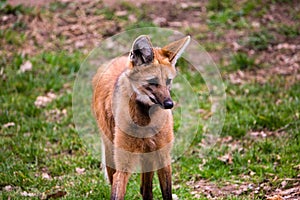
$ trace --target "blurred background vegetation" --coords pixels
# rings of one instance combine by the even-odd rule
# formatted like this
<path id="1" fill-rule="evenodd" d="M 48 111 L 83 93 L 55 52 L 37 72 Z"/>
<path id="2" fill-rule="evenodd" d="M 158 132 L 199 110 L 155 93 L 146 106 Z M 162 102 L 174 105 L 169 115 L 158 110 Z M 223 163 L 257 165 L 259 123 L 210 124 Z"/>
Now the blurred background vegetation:
<path id="1" fill-rule="evenodd" d="M 202 45 L 219 67 L 226 88 L 227 98 L 226 104 L 227 112 L 222 134 L 214 148 L 208 155 L 201 155 L 201 148 L 204 144 L 200 137 L 195 139 L 192 145 L 184 155 L 173 163 L 173 196 L 184 199 L 300 199 L 300 136 L 299 125 L 300 99 L 300 3 L 296 0 L 204 0 L 168 1 L 164 0 L 150 1 L 110 1 L 82 0 L 78 1 L 64 0 L 34 1 L 0 0 L 0 165 L 0 199 L 47 199 L 52 198 L 75 199 L 109 199 L 110 187 L 105 183 L 100 167 L 100 161 L 87 151 L 76 131 L 72 119 L 72 87 L 81 63 L 91 50 L 99 45 L 102 40 L 126 30 L 142 27 L 166 27 L 188 34 Z M 209 93 L 202 94 L 196 86 L 193 90 L 198 91 L 201 109 L 197 111 L 202 120 L 209 120 L 211 115 L 209 104 Z M 139 176 L 133 175 L 127 191 L 127 199 L 141 199 L 139 192 Z M 158 182 L 155 178 L 154 192 L 156 200 L 161 198 Z M 193 77 L 193 70 L 181 67 L 180 71 L 188 77 Z"/>

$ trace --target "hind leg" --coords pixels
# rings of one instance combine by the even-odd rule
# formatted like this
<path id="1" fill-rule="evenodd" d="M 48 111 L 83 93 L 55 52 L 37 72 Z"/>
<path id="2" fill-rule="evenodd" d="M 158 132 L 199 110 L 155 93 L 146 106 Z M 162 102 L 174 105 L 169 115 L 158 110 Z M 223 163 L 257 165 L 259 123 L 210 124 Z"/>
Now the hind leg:
<path id="1" fill-rule="evenodd" d="M 115 172 L 116 172 L 115 167 L 113 156 L 113 148 L 112 143 L 104 138 L 102 138 L 102 163 L 106 168 L 106 174 L 109 181 L 112 186 L 113 180 L 113 176 Z"/>
<path id="2" fill-rule="evenodd" d="M 116 170 L 108 166 L 106 166 L 106 170 L 109 181 L 112 186 L 113 183 L 113 176 L 116 171 Z"/>

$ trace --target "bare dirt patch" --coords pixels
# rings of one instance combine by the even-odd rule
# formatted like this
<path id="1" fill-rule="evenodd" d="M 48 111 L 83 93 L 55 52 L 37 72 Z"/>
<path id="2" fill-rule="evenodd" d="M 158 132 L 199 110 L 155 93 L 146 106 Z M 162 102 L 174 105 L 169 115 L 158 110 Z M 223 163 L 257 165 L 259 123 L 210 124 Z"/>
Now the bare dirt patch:
<path id="1" fill-rule="evenodd" d="M 218 185 L 214 183 L 207 180 L 200 180 L 195 182 L 191 181 L 186 183 L 193 189 L 192 193 L 195 198 L 205 197 L 209 199 L 223 199 L 227 197 L 240 196 L 245 196 L 251 199 L 258 195 L 263 199 L 272 200 L 298 200 L 300 197 L 300 183 L 299 185 L 300 178 L 296 178 L 292 179 L 287 178 L 287 179 L 282 180 L 280 187 L 273 189 L 271 182 L 263 182 L 259 184 L 255 184 L 246 182 L 240 182 L 236 183 L 228 182 L 222 183 L 222 185 Z M 291 186 L 287 187 L 288 182 Z"/>
<path id="2" fill-rule="evenodd" d="M 55 51 L 65 50 L 72 52 L 79 49 L 84 50 L 89 50 L 98 45 L 102 38 L 113 35 L 121 30 L 119 24 L 115 21 L 106 19 L 105 15 L 100 12 L 104 9 L 104 5 L 98 1 L 82 1 L 78 2 L 64 1 L 60 1 L 62 8 L 58 8 L 50 12 L 48 12 L 50 0 L 47 3 L 39 4 L 45 6 L 45 10 L 41 12 L 38 8 L 33 14 L 28 15 L 18 14 L 19 15 L 11 14 L 2 15 L 0 19 L 0 29 L 3 30 L 11 29 L 20 32 L 26 39 L 18 44 L 19 46 L 3 39 L 0 40 L 0 44 L 6 48 L 4 53 L 1 48 L 0 55 L 5 53 L 9 56 L 14 53 L 18 53 L 24 55 L 32 55 L 42 51 L 42 50 Z M 22 28 L 15 29 L 15 23 L 23 24 Z"/>
<path id="3" fill-rule="evenodd" d="M 11 5 L 15 6 L 19 5 L 34 6 L 43 6 L 55 1 L 56 0 L 42 0 L 44 1 L 36 0 L 8 0 L 7 2 Z"/>
<path id="4" fill-rule="evenodd" d="M 26 6 L 31 6 L 35 10 L 33 14 L 1 14 L 0 19 L 0 30 L 12 29 L 23 34 L 25 38 L 24 41 L 19 42 L 18 47 L 5 39 L 0 39 L 0 44 L 5 47 L 6 52 L 0 51 L 1 55 L 5 53 L 9 56 L 14 53 L 25 55 L 32 55 L 44 50 L 51 50 L 55 51 L 64 50 L 71 52 L 78 49 L 87 52 L 97 46 L 104 39 L 116 34 L 125 29 L 128 24 L 137 22 L 137 13 L 131 13 L 124 7 L 120 1 L 104 1 L 104 4 L 100 1 L 85 0 L 77 1 L 64 0 L 30 1 L 18 1 L 12 0 L 7 3 L 14 5 L 22 4 Z M 150 21 L 159 26 L 177 28 L 186 28 L 193 27 L 196 29 L 203 26 L 200 24 L 205 24 L 205 2 L 191 1 L 176 1 L 176 2 L 160 0 L 161 1 L 141 1 L 138 3 L 131 1 L 127 1 L 134 6 L 143 11 L 143 20 Z M 127 17 L 128 21 L 116 20 L 116 17 Z M 16 23 L 23 24 L 23 27 L 16 29 Z M 50 7 L 51 3 L 57 3 L 54 10 Z M 41 10 L 42 8 L 37 9 L 36 6 L 45 8 L 46 12 Z"/>
<path id="5" fill-rule="evenodd" d="M 279 188 L 275 190 L 276 191 L 270 193 L 266 195 L 267 200 L 295 200 L 300 199 L 300 183 L 299 185 L 300 177 L 298 180 L 294 180 L 297 182 L 292 185 L 295 185 L 289 188 Z"/>
<path id="6" fill-rule="evenodd" d="M 194 183 L 188 183 L 188 185 L 192 187 L 195 190 L 191 193 L 193 194 L 195 198 L 200 198 L 201 196 L 205 196 L 206 198 L 213 199 L 221 199 L 225 197 L 242 195 L 249 194 L 253 191 L 253 184 L 249 183 L 247 183 L 235 184 L 227 182 L 222 186 L 218 186 L 214 183 L 204 180 L 200 180 Z"/>
<path id="7" fill-rule="evenodd" d="M 296 82 L 300 80 L 300 44 L 294 44 L 282 43 L 270 48 L 270 51 L 258 52 L 257 53 L 258 56 L 256 61 L 257 65 L 262 65 L 266 63 L 269 65 L 260 69 L 244 71 L 240 71 L 234 72 L 228 75 L 229 80 L 234 84 L 243 84 L 247 83 L 256 82 L 263 84 L 272 81 L 272 76 L 277 75 L 287 77 L 289 85 L 291 85 Z"/>

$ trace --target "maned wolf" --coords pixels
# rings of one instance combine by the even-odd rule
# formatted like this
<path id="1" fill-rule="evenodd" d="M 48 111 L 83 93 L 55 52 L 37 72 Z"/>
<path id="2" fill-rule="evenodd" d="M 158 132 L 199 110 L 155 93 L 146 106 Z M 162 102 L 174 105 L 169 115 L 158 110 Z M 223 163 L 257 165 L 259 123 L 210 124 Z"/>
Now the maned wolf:
<path id="1" fill-rule="evenodd" d="M 141 183 L 140 192 L 144 199 L 153 199 L 152 190 L 152 181 L 154 173 L 157 169 L 163 199 L 172 199 L 171 180 L 171 162 L 170 153 L 173 141 L 173 119 L 171 110 L 173 103 L 170 93 L 172 81 L 176 75 L 175 63 L 189 43 L 190 37 L 186 37 L 160 48 L 153 47 L 148 36 L 141 35 L 134 42 L 129 57 L 117 57 L 104 67 L 100 67 L 93 79 L 93 111 L 102 134 L 101 136 L 103 147 L 102 151 L 104 167 L 106 166 L 106 174 L 111 185 L 111 199 L 116 200 L 124 199 L 127 184 L 131 173 L 137 169 L 141 170 Z"/>

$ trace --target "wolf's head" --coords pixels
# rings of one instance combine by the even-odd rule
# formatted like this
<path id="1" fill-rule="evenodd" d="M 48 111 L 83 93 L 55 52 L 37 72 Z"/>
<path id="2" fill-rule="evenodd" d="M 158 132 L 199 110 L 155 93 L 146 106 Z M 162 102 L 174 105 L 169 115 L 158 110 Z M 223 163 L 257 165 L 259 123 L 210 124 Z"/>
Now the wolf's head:
<path id="1" fill-rule="evenodd" d="M 137 97 L 136 99 L 142 103 L 148 105 L 159 104 L 162 108 L 167 109 L 171 109 L 173 106 L 173 102 L 171 98 L 170 92 L 172 81 L 176 75 L 176 70 L 175 65 L 178 59 L 181 55 L 189 43 L 190 37 L 188 36 L 177 41 L 171 43 L 161 48 L 154 48 L 152 45 L 148 36 L 142 35 L 137 38 L 134 42 L 130 54 L 130 69 L 127 74 L 126 74 L 130 81 L 130 83 Z"/>

